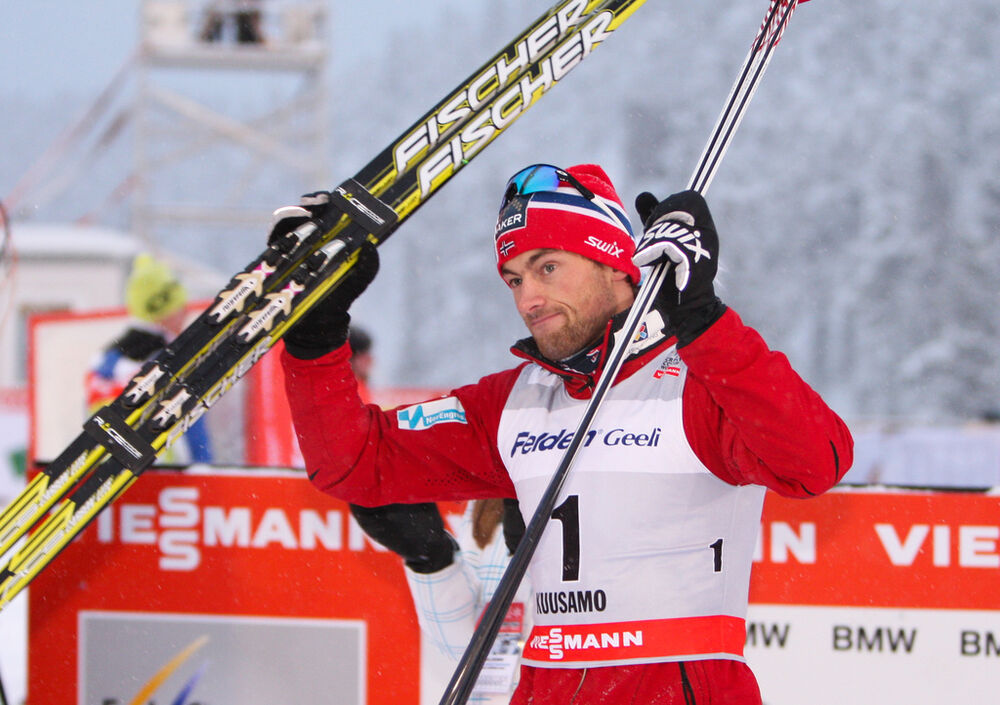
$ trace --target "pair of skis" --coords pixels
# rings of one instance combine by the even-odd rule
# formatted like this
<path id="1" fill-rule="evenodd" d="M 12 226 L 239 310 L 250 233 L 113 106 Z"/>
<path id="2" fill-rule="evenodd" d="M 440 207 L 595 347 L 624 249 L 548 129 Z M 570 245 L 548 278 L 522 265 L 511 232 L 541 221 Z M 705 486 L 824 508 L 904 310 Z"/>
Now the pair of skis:
<path id="1" fill-rule="evenodd" d="M 80 435 L 29 483 L 0 515 L 0 600 L 0 610 L 22 591 L 99 512 L 127 490 L 163 449 L 170 446 L 264 356 L 288 328 L 344 279 L 365 240 L 379 245 L 463 167 L 614 32 L 646 0 L 561 0 L 416 122 L 362 170 L 332 191 L 329 209 L 272 244 L 231 280 L 204 312 L 131 380 L 122 394 L 87 420 Z"/>
<path id="2" fill-rule="evenodd" d="M 559 494 L 599 408 L 617 376 L 654 298 L 668 275 L 673 275 L 672 266 L 662 263 L 655 266 L 642 283 L 614 347 L 574 434 L 527 527 L 440 702 L 441 705 L 454 705 L 466 702 L 539 542 L 559 499 Z M 758 86 L 763 74 L 797 4 L 809 0 L 771 0 L 765 17 L 687 187 L 705 194 Z"/>

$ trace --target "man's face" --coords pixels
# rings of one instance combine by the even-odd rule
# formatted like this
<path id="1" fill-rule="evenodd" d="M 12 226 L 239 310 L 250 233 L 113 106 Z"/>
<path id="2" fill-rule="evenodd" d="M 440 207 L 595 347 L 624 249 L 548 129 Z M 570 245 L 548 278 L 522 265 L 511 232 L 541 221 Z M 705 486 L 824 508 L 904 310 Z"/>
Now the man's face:
<path id="1" fill-rule="evenodd" d="M 504 263 L 501 274 L 512 291 L 517 309 L 543 355 L 552 360 L 561 360 L 579 351 L 602 333 L 611 317 L 631 304 L 632 290 L 625 274 L 572 252 L 548 249 L 535 249 L 523 253 Z"/>

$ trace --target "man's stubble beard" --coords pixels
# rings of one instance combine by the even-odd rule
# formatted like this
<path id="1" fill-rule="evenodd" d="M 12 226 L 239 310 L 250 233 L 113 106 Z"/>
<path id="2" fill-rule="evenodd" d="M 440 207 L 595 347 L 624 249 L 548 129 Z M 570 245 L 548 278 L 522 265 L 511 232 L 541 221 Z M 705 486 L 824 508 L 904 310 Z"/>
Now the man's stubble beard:
<path id="1" fill-rule="evenodd" d="M 539 337 L 535 336 L 535 342 L 542 354 L 550 360 L 559 361 L 568 358 L 596 341 L 604 332 L 608 322 L 616 312 L 614 297 L 610 290 L 603 290 L 600 306 L 595 305 L 594 312 L 586 319 L 580 316 L 573 318 L 568 315 L 565 307 L 561 307 L 566 322 L 561 328 Z"/>

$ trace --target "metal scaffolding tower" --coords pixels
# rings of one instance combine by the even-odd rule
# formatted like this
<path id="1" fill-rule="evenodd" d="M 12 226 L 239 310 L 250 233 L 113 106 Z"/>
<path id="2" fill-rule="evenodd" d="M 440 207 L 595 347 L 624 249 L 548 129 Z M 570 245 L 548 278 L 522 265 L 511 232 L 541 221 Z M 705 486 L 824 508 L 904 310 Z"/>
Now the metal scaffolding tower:
<path id="1" fill-rule="evenodd" d="M 265 226 L 272 208 L 304 192 L 327 187 L 328 123 L 326 21 L 326 5 L 318 2 L 167 0 L 144 0 L 141 9 L 141 42 L 137 65 L 135 162 L 131 220 L 134 233 L 154 241 L 162 229 L 207 231 L 214 228 Z"/>

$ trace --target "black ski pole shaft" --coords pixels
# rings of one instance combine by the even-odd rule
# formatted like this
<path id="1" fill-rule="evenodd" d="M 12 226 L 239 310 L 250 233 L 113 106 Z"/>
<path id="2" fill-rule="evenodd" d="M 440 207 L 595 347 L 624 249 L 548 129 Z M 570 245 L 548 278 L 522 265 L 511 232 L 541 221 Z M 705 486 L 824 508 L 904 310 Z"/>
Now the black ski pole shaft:
<path id="1" fill-rule="evenodd" d="M 8 701 L 4 687 L 3 682 L 2 676 L 0 676 L 0 705 L 8 705 Z"/>
<path id="2" fill-rule="evenodd" d="M 616 345 L 585 409 L 581 420 L 571 442 L 544 493 L 457 668 L 441 701 L 440 705 L 459 705 L 466 702 L 501 626 L 557 502 L 561 490 L 584 439 L 607 393 L 620 370 L 640 321 L 647 313 L 654 297 L 668 272 L 668 266 L 658 265 L 641 287 Z M 760 32 L 757 36 L 691 179 L 691 183 L 702 182 L 702 193 L 707 188 L 723 154 L 726 150 L 770 59 L 771 54 L 798 0 L 772 0 Z M 779 20 L 775 23 L 779 7 L 784 7 Z M 766 40 L 767 47 L 762 55 L 760 50 Z"/>
<path id="3" fill-rule="evenodd" d="M 725 105 L 689 183 L 689 188 L 705 194 L 725 154 L 767 67 L 774 49 L 779 41 L 797 4 L 806 0 L 771 0 L 768 12 L 744 62 L 739 77 L 730 92 Z"/>

